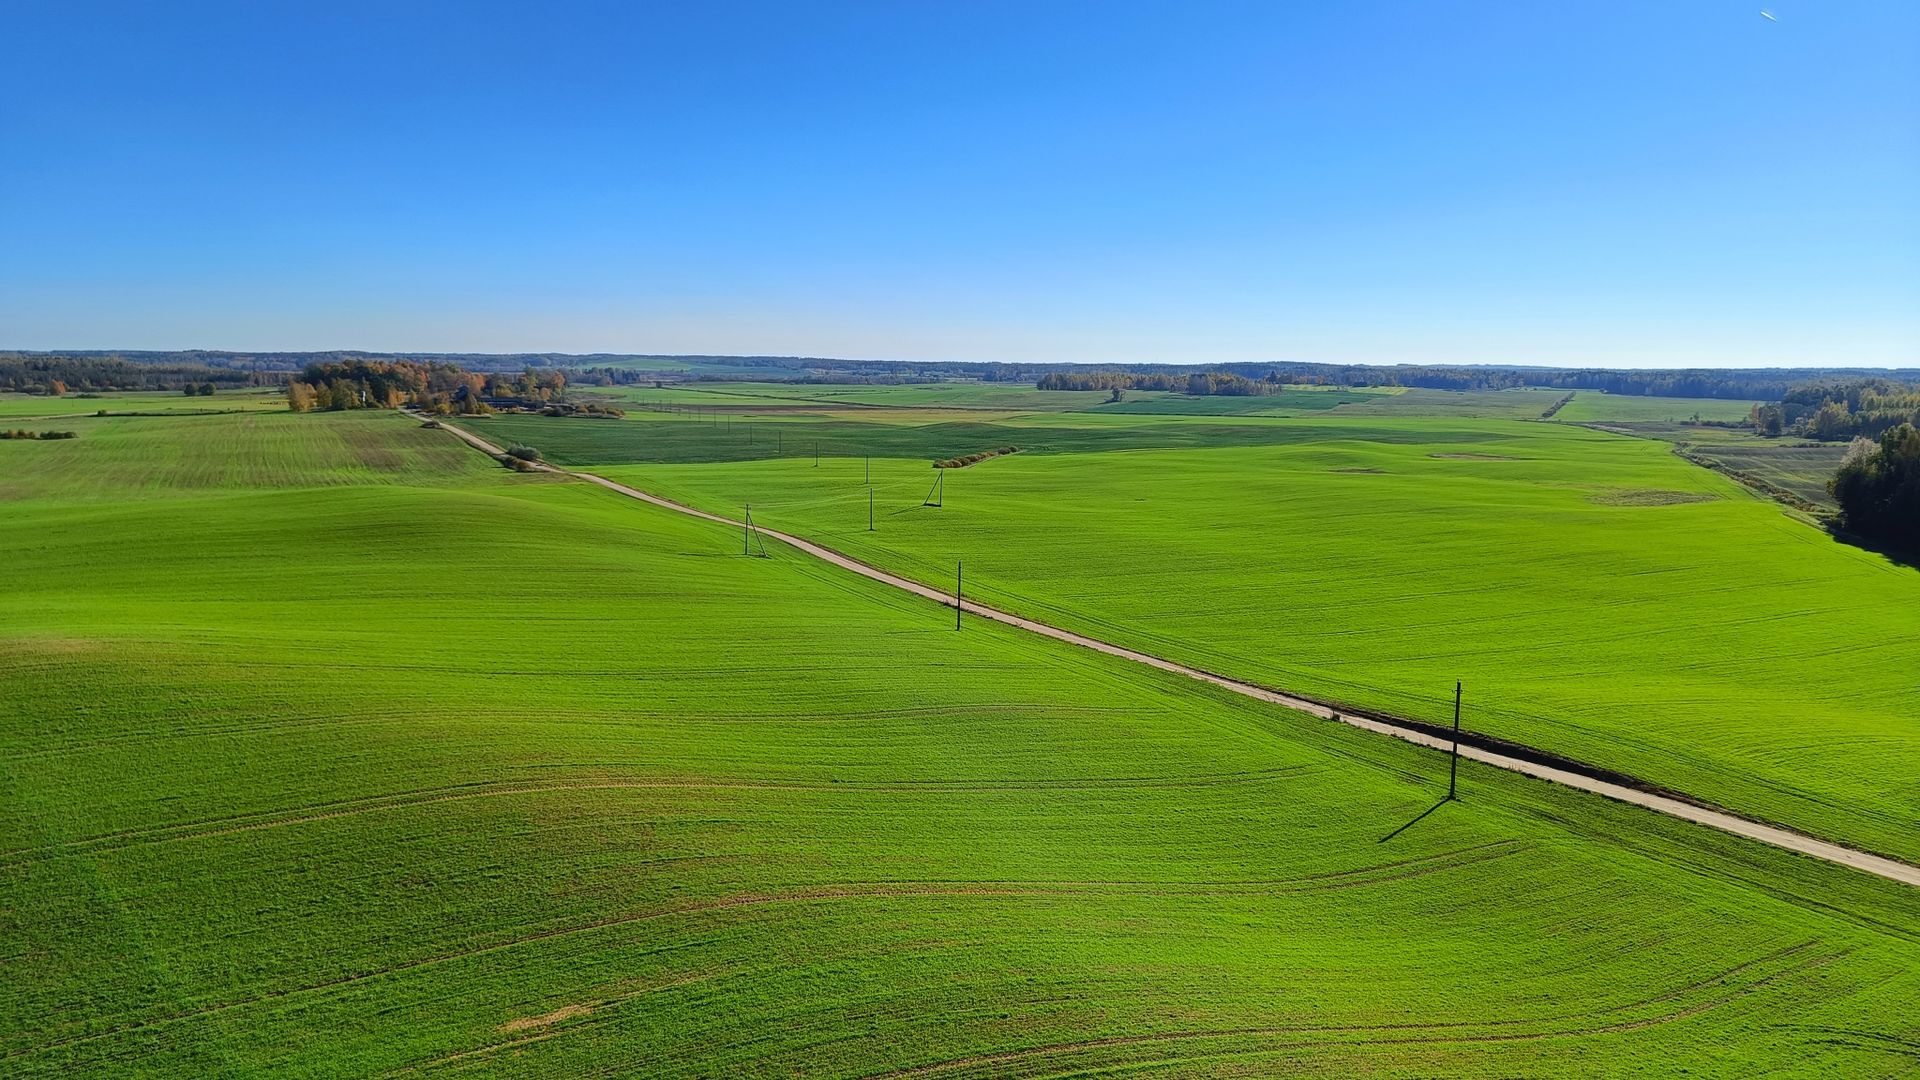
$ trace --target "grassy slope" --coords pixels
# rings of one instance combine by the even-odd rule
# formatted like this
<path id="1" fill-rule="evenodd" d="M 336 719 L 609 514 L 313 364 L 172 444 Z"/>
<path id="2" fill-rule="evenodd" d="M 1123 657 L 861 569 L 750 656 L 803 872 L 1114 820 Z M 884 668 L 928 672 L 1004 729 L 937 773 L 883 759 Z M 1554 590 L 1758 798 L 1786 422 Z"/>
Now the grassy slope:
<path id="1" fill-rule="evenodd" d="M 1610 427 L 1606 429 L 1673 444 L 1691 455 L 1754 479 L 1773 488 L 1783 489 L 1825 510 L 1838 510 L 1825 486 L 1848 451 L 1847 443 L 1812 444 L 1799 437 L 1765 438 L 1754 435 L 1750 429 L 1700 425 L 1684 422 L 1642 422 Z"/>
<path id="2" fill-rule="evenodd" d="M 729 362 L 723 359 L 700 360 L 666 357 L 639 357 L 612 359 L 602 356 L 584 356 L 577 359 L 580 366 L 590 368 L 604 367 L 697 376 L 732 378 L 749 378 L 764 377 L 771 371 L 782 371 L 757 365 Z"/>
<path id="3" fill-rule="evenodd" d="M 727 382 L 723 383 L 668 383 L 659 387 L 648 385 L 608 386 L 576 385 L 571 391 L 592 398 L 637 404 L 708 405 L 750 407 L 765 407 L 814 400 L 804 393 L 809 387 L 798 384 Z"/>
<path id="4" fill-rule="evenodd" d="M 1394 395 L 1379 395 L 1364 401 L 1340 406 L 1338 411 L 1343 415 L 1404 417 L 1433 416 L 1462 418 L 1475 417 L 1501 417 L 1517 419 L 1537 419 L 1566 393 L 1550 389 L 1525 389 L 1459 392 L 1415 387 Z"/>
<path id="5" fill-rule="evenodd" d="M 0 422 L 10 422 L 20 418 L 90 416 L 103 409 L 113 413 L 164 413 L 169 414 L 273 410 L 284 410 L 286 403 L 284 394 L 277 391 L 222 391 L 210 397 L 189 397 L 178 392 L 104 392 L 88 397 L 72 394 L 59 397 L 0 392 Z"/>
<path id="6" fill-rule="evenodd" d="M 1025 385 L 945 383 L 894 386 L 781 383 L 682 383 L 668 386 L 577 387 L 575 396 L 582 400 L 599 400 L 634 408 L 689 410 L 701 414 L 726 413 L 834 412 L 854 421 L 888 410 L 947 410 L 959 416 L 978 418 L 982 414 L 1110 412 L 1117 408 L 1102 391 L 1041 391 Z M 1172 405 L 1167 411 L 1181 412 L 1180 403 L 1202 400 L 1164 392 L 1132 392 L 1126 406 L 1135 407 L 1161 402 Z M 1329 406 L 1341 399 L 1329 397 Z"/>
<path id="7" fill-rule="evenodd" d="M 582 387 L 586 392 L 645 402 L 759 405 L 790 403 L 830 403 L 915 408 L 976 408 L 1067 411 L 1102 407 L 1108 397 L 1104 392 L 1040 391 L 1027 384 L 949 382 L 899 385 L 729 382 L 687 384 L 664 387 Z"/>
<path id="8" fill-rule="evenodd" d="M 307 416 L 221 439 L 183 426 L 126 434 L 175 463 L 176 485 L 131 454 L 38 463 L 31 497 L 0 514 L 0 552 L 19 576 L 0 598 L 0 942 L 0 1052 L 8 1075 L 431 1072 L 527 1075 L 858 1075 L 953 1062 L 936 1075 L 996 1075 L 1152 1063 L 1198 1072 L 1618 1074 L 1813 1072 L 1877 1075 L 1908 1065 L 1920 1030 L 1920 920 L 1910 890 L 1468 764 L 1465 795 L 1382 843 L 1436 798 L 1439 757 L 987 624 L 954 634 L 939 610 L 791 554 L 741 559 L 732 533 L 571 484 L 497 471 L 476 454 L 418 471 L 437 435 L 390 416 Z M 202 470 L 166 447 L 177 439 L 268 462 L 375 433 L 396 465 L 346 471 Z"/>
<path id="9" fill-rule="evenodd" d="M 1845 457 L 1849 447 L 1845 444 L 1800 446 L 1787 442 L 1769 443 L 1756 439 L 1752 445 L 1709 443 L 1692 445 L 1690 449 L 1704 458 L 1715 461 L 1731 469 L 1752 475 L 1791 492 L 1816 505 L 1836 510 L 1838 506 L 1826 486 Z"/>
<path id="10" fill-rule="evenodd" d="M 935 583 L 947 583 L 959 557 L 979 598 L 1234 675 L 1352 703 L 1444 720 L 1454 679 L 1468 683 L 1468 725 L 1640 775 L 1756 815 L 1909 858 L 1920 857 L 1918 740 L 1920 647 L 1910 631 L 1920 576 L 1826 537 L 1721 477 L 1678 460 L 1662 444 L 1556 425 L 1413 420 L 1351 424 L 1342 440 L 1334 420 L 1279 426 L 1312 434 L 1310 442 L 1214 451 L 1010 456 L 948 476 L 944 510 L 918 509 L 932 476 L 923 461 L 875 462 L 880 531 L 869 535 L 861 462 L 776 462 L 602 469 L 710 509 L 733 511 L 750 500 L 758 518 Z"/>
<path id="11" fill-rule="evenodd" d="M 1287 388 L 1279 393 L 1252 397 L 1163 395 L 1136 397 L 1131 391 L 1126 401 L 1105 407 L 1104 412 L 1185 415 L 1237 415 L 1241 414 L 1286 415 L 1329 410 L 1342 405 L 1371 401 L 1387 396 L 1378 391 L 1304 388 Z"/>
<path id="12" fill-rule="evenodd" d="M 363 413 L 331 415 L 319 424 L 283 411 L 233 415 L 79 419 L 63 425 L 80 436 L 73 440 L 0 442 L 0 499 L 57 497 L 63 501 L 121 500 L 131 496 L 175 496 L 232 488 L 250 489 L 429 481 L 472 464 L 455 443 L 426 431 L 408 440 L 392 436 L 396 417 Z"/>
<path id="13" fill-rule="evenodd" d="M 727 382 L 672 385 L 665 387 L 579 387 L 582 393 L 637 403 L 752 407 L 761 408 L 784 404 L 844 404 L 898 408 L 990 409 L 1011 411 L 1133 413 L 1182 415 L 1293 414 L 1331 409 L 1344 404 L 1370 401 L 1394 393 L 1386 388 L 1359 390 L 1302 386 L 1286 388 L 1282 393 L 1255 397 L 1208 396 L 1194 397 L 1172 392 L 1130 390 L 1122 403 L 1110 403 L 1107 392 L 1038 390 L 1027 384 L 948 382 L 904 385 L 861 385 Z"/>
<path id="14" fill-rule="evenodd" d="M 1748 416 L 1755 401 L 1619 395 L 1592 391 L 1579 391 L 1552 419 L 1569 422 L 1684 422 L 1696 414 L 1704 421 L 1739 421 Z"/>
<path id="15" fill-rule="evenodd" d="M 1811 444 L 1800 438 L 1761 439 L 1746 432 L 1684 425 L 1669 428 L 1656 428 L 1647 434 L 1684 446 L 1690 453 L 1791 492 L 1817 506 L 1837 511 L 1837 505 L 1825 487 L 1847 453 L 1847 443 Z"/>
<path id="16" fill-rule="evenodd" d="M 1420 431 L 1404 427 L 1404 420 L 1354 420 L 1337 416 L 1290 423 L 1275 417 L 1125 415 L 1106 412 L 1008 414 L 903 409 L 722 417 L 636 411 L 623 421 L 595 419 L 556 419 L 530 415 L 503 415 L 463 422 L 501 444 L 520 442 L 538 447 L 554 460 L 595 465 L 649 462 L 715 462 L 804 457 L 811 463 L 811 447 L 817 442 L 825 456 L 918 458 L 921 463 L 1011 445 L 1038 452 L 1077 452 L 1295 444 L 1360 436 L 1387 442 L 1421 439 Z M 1463 429 L 1455 438 L 1462 441 L 1479 437 Z"/>

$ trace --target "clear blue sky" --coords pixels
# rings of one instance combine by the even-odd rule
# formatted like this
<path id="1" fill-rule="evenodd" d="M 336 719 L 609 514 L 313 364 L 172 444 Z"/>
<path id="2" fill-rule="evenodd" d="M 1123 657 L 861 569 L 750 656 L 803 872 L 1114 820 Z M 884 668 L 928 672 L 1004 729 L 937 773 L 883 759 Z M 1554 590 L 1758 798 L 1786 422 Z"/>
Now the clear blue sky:
<path id="1" fill-rule="evenodd" d="M 696 352 L 983 360 L 1483 362 L 1636 365 L 1920 364 L 1920 5 L 1907 0 L 1664 0 L 1620 3 L 864 4 L 11 3 L 0 10 L 0 347 Z"/>

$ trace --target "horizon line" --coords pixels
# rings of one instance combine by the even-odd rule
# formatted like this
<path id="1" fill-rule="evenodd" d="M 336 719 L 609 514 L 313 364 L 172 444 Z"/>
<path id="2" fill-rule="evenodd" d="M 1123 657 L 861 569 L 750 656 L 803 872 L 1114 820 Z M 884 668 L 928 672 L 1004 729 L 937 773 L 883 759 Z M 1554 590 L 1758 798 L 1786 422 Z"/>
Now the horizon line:
<path id="1" fill-rule="evenodd" d="M 1673 371 L 1764 372 L 1829 371 L 1920 375 L 1920 358 L 1913 367 L 1862 365 L 1737 366 L 1625 365 L 1580 366 L 1502 362 L 1373 362 L 1261 359 L 1202 361 L 1110 361 L 1069 359 L 1033 361 L 884 358 L 865 358 L 808 354 L 614 351 L 572 352 L 557 350 L 517 350 L 494 352 L 475 350 L 384 350 L 353 348 L 278 348 L 256 349 L 210 348 L 28 348 L 0 347 L 0 354 L 38 355 L 137 354 L 311 355 L 348 354 L 381 357 L 553 357 L 587 359 L 602 357 L 669 360 L 754 360 L 815 361 L 856 364 L 902 364 L 1037 367 L 1061 365 L 1116 368 L 1147 367 L 1219 368 L 1231 365 L 1289 365 L 1346 368 L 1494 369 L 1524 371 Z"/>

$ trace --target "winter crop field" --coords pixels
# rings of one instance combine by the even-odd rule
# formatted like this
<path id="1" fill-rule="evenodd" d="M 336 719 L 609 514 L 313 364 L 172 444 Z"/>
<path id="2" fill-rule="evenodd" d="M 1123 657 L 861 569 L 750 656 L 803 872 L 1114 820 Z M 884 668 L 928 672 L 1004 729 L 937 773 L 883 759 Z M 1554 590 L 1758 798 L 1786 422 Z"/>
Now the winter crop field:
<path id="1" fill-rule="evenodd" d="M 743 556 L 741 534 L 551 473 L 517 474 L 414 418 L 371 412 L 88 418 L 62 443 L 5 443 L 0 526 L 0 806 L 0 1057 L 7 1075 L 991 1076 L 1113 1071 L 1668 1075 L 1679 1058 L 1700 1076 L 1786 1071 L 1878 1076 L 1907 1066 L 1920 1033 L 1920 912 L 1910 887 L 1468 761 L 1448 803 L 1446 756 L 969 616 L 832 567 L 776 542 Z M 1650 443 L 1562 425 L 1455 419 L 1164 417 L 1016 414 L 980 426 L 790 415 L 784 430 L 898 440 L 872 462 L 876 531 L 867 533 L 864 457 L 736 457 L 673 415 L 610 420 L 494 417 L 469 426 L 618 476 L 719 510 L 752 498 L 757 516 L 935 582 L 962 556 L 983 597 L 1135 644 L 1306 691 L 1429 712 L 1456 673 L 1468 681 L 1471 725 L 1599 756 L 1829 834 L 1900 851 L 1912 792 L 1873 786 L 1857 762 L 1901 751 L 1874 735 L 1913 700 L 1891 675 L 1831 708 L 1815 663 L 1768 680 L 1744 711 L 1730 685 L 1757 649 L 1802 656 L 1823 595 L 1884 594 L 1888 613 L 1846 629 L 1853 658 L 1897 671 L 1902 580 Z M 932 454 L 960 454 L 1008 436 L 1036 447 L 947 473 L 943 507 L 922 507 Z M 1771 711 L 1833 740 L 1770 738 Z"/>
<path id="2" fill-rule="evenodd" d="M 864 437 L 852 420 L 789 425 L 776 458 L 762 424 L 751 448 L 736 433 L 680 442 L 661 425 L 499 418 L 470 426 L 548 448 L 559 459 L 719 513 L 754 506 L 756 520 L 940 586 L 963 560 L 977 599 L 1205 668 L 1341 703 L 1429 720 L 1448 720 L 1454 681 L 1469 685 L 1468 727 L 1623 771 L 1747 813 L 1875 849 L 1920 856 L 1913 717 L 1920 714 L 1920 642 L 1909 631 L 1920 585 L 1912 570 L 1835 541 L 1726 478 L 1677 458 L 1664 443 L 1545 422 L 1332 416 L 1258 422 L 1101 416 L 1063 427 L 1063 418 L 1019 418 L 991 425 L 869 426 L 875 457 L 810 457 L 807 430 L 819 430 L 836 450 Z M 948 473 L 941 508 L 923 507 L 937 476 L 927 459 L 1006 443 L 1030 449 Z M 721 461 L 673 462 L 696 452 Z M 875 528 L 868 532 L 870 468 Z"/>
<path id="3" fill-rule="evenodd" d="M 243 411 L 284 411 L 286 402 L 283 393 L 275 388 L 263 390 L 224 390 L 208 396 L 187 395 L 177 392 L 137 391 L 55 395 L 34 395 L 19 393 L 0 393 L 0 424 L 21 420 L 54 419 L 93 416 L 104 412 L 108 414 L 161 414 L 170 415 Z"/>
<path id="4" fill-rule="evenodd" d="M 1753 405 L 1761 403 L 1755 401 L 1622 395 L 1588 391 L 1575 392 L 1570 401 L 1553 415 L 1553 419 L 1574 422 L 1683 422 L 1697 418 L 1702 421 L 1735 422 L 1746 420 Z"/>
<path id="5" fill-rule="evenodd" d="M 0 1080 L 1760 1080 L 1920 1080 L 1920 225 L 1920 3 L 1758 4 L 753 4 L 86 4 L 7 5 L 0 308 Z"/>

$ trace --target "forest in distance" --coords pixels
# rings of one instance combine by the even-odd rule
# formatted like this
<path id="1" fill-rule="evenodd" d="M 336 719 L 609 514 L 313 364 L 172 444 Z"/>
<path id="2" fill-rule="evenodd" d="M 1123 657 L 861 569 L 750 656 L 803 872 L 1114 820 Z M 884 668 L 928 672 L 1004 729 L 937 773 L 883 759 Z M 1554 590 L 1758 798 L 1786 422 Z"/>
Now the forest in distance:
<path id="1" fill-rule="evenodd" d="M 1041 388 L 1109 390 L 1117 386 L 1184 390 L 1194 375 L 1213 375 L 1218 386 L 1239 386 L 1238 382 L 1472 390 L 1535 388 L 1596 391 L 1621 395 L 1776 401 L 1807 385 L 1884 379 L 1899 383 L 1920 383 L 1920 368 L 1881 370 L 1840 367 L 1694 369 L 1593 369 L 1483 365 L 1352 365 L 1297 362 L 1234 362 L 1215 364 L 1099 364 L 849 360 L 817 357 L 527 353 L 383 353 L 346 350 L 311 352 L 0 350 L 0 390 L 45 394 L 56 381 L 72 389 L 177 389 L 182 382 L 213 382 L 219 385 L 278 385 L 313 364 L 406 361 L 425 365 L 445 364 L 480 373 L 518 372 L 526 368 L 566 370 L 576 382 L 633 385 L 663 381 L 746 378 L 826 384 L 920 382 L 972 379 L 997 383 L 1045 383 Z"/>

